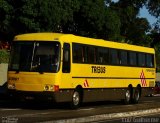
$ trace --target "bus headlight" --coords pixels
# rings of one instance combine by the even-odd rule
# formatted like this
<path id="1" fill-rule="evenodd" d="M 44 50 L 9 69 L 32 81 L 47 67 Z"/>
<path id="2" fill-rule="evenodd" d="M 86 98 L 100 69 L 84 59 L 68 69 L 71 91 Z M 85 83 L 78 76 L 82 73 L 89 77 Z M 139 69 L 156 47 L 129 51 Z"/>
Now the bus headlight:
<path id="1" fill-rule="evenodd" d="M 45 91 L 54 91 L 54 86 L 52 85 L 45 85 L 44 88 Z"/>
<path id="2" fill-rule="evenodd" d="M 49 91 L 49 86 L 47 85 L 45 85 L 44 89 L 46 90 L 44 91 Z"/>
<path id="3" fill-rule="evenodd" d="M 15 84 L 8 84 L 8 89 L 15 89 Z"/>
<path id="4" fill-rule="evenodd" d="M 51 92 L 52 91 L 54 90 L 54 86 L 52 84 L 50 87 Z"/>

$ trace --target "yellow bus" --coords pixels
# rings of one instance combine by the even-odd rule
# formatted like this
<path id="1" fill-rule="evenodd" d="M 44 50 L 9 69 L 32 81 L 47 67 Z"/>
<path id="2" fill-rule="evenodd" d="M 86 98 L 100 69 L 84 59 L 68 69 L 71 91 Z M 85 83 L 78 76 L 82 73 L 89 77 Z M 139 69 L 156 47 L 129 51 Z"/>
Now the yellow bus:
<path id="1" fill-rule="evenodd" d="M 151 93 L 151 91 L 155 84 L 155 53 L 154 49 L 145 47 L 132 45 L 124 43 L 119 43 L 110 41 L 106 41 L 101 39 L 96 39 L 72 35 L 73 34 L 49 33 L 32 33 L 28 34 L 23 34 L 15 36 L 12 47 L 11 53 L 11 57 L 9 66 L 8 79 L 8 86 L 9 92 L 13 95 L 19 96 L 28 99 L 39 99 L 43 98 L 55 101 L 56 102 L 69 102 L 72 108 L 77 108 L 83 102 L 99 101 L 110 100 L 124 100 L 125 104 L 134 103 L 138 103 L 140 97 Z"/>

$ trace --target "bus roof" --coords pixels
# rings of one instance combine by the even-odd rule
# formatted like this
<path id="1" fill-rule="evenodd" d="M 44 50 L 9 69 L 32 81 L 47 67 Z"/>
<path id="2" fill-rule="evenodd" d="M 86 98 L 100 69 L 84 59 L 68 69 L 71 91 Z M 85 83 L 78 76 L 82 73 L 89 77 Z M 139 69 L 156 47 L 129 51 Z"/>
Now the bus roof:
<path id="1" fill-rule="evenodd" d="M 73 35 L 73 34 L 54 33 L 29 33 L 27 34 L 23 34 L 15 36 L 14 41 L 64 41 L 78 43 L 86 44 L 90 45 L 94 45 L 98 46 L 114 48 L 121 49 L 136 51 L 151 53 L 155 53 L 154 49 L 152 48 L 140 46 L 128 44 L 126 43 L 120 43 L 111 41 L 107 41 L 102 39 L 97 39 L 85 37 Z"/>
<path id="2" fill-rule="evenodd" d="M 36 40 L 41 41 L 50 41 L 59 40 L 59 38 L 67 34 L 57 33 L 28 33 L 26 34 L 21 34 L 14 37 L 14 41 L 38 41 Z"/>

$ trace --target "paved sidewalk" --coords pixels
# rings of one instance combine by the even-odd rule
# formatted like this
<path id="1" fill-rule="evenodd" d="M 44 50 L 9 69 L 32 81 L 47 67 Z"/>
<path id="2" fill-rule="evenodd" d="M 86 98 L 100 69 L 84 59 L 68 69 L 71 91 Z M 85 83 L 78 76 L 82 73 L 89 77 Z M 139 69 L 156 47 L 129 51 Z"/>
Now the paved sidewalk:
<path id="1" fill-rule="evenodd" d="M 42 122 L 40 123 L 84 123 L 89 122 L 87 123 L 91 122 L 102 121 L 104 120 L 115 119 L 127 117 L 142 116 L 156 113 L 160 113 L 160 108 L 154 108 L 156 109 L 141 110 L 134 111 L 130 112 L 117 113 L 105 114 L 90 116 L 78 118 L 67 119 L 59 120 L 48 121 Z"/>

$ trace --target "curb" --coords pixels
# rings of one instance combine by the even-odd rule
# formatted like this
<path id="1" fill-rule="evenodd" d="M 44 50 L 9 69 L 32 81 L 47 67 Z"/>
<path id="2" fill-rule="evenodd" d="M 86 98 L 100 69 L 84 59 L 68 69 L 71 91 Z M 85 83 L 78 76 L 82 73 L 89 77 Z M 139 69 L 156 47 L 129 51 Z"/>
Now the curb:
<path id="1" fill-rule="evenodd" d="M 139 110 L 130 112 L 116 113 L 106 114 L 98 115 L 83 117 L 78 118 L 66 119 L 60 120 L 56 120 L 41 122 L 39 123 L 81 123 L 92 122 L 106 120 L 115 119 L 127 117 L 139 116 L 143 115 L 152 114 L 160 112 L 160 108 L 155 108 L 155 109 Z"/>

